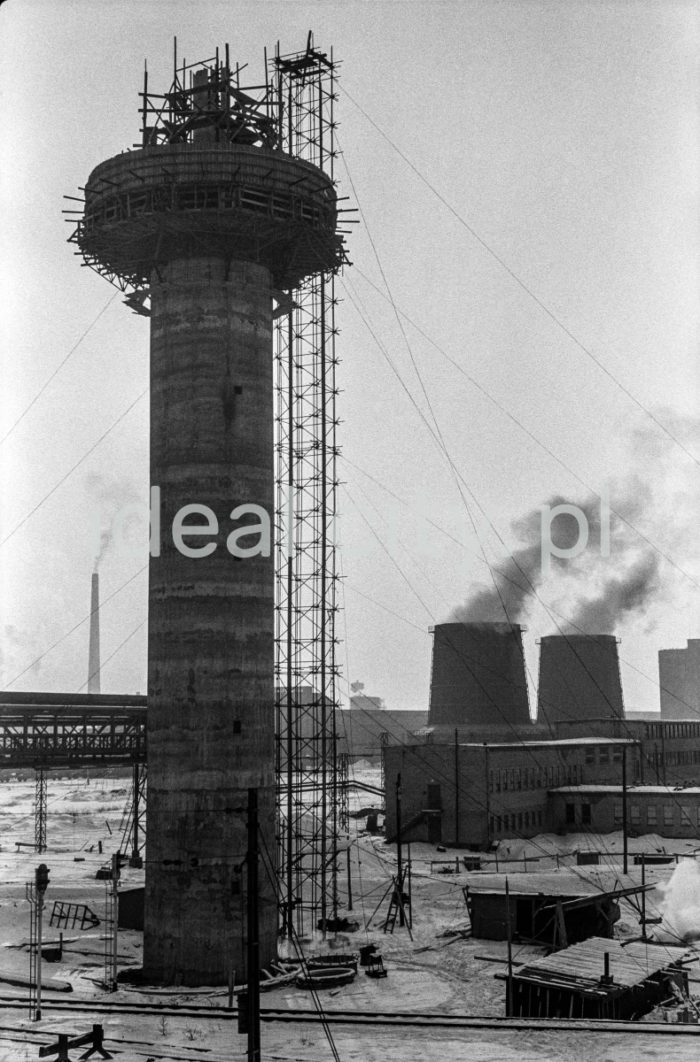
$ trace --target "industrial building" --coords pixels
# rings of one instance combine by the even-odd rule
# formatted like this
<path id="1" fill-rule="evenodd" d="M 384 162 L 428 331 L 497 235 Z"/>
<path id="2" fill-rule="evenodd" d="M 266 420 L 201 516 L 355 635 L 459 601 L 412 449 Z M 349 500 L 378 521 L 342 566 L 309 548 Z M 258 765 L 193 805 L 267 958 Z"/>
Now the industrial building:
<path id="1" fill-rule="evenodd" d="M 658 655 L 660 696 L 660 707 L 662 718 L 669 719 L 677 719 L 700 720 L 700 639 L 688 639 L 686 648 L 660 650 Z"/>
<path id="2" fill-rule="evenodd" d="M 700 787 L 675 787 L 647 785 L 627 787 L 627 831 L 630 836 L 653 833 L 670 838 L 700 838 Z M 621 829 L 623 822 L 623 798 L 621 785 L 587 785 L 564 786 L 552 790 L 549 795 L 553 821 L 573 830 L 584 828 L 600 834 Z"/>
<path id="3" fill-rule="evenodd" d="M 692 795 L 687 800 L 692 827 L 678 810 L 672 822 L 659 794 L 666 794 L 667 801 L 684 807 L 683 792 L 691 794 L 700 782 L 700 722 L 625 720 L 616 639 L 610 635 L 542 638 L 537 723 L 523 723 L 514 705 L 521 707 L 525 674 L 520 627 L 515 629 L 509 642 L 503 624 L 466 624 L 462 636 L 448 623 L 434 628 L 434 647 L 431 674 L 431 707 L 428 725 L 407 740 L 389 737 L 382 753 L 386 784 L 387 838 L 395 838 L 397 799 L 401 801 L 401 827 L 404 838 L 468 847 L 487 848 L 502 837 L 532 837 L 542 832 L 584 829 L 605 831 L 617 828 L 612 791 L 622 786 L 624 766 L 626 784 L 635 787 L 635 809 L 639 808 L 639 827 L 651 811 L 654 832 L 670 836 L 692 836 L 700 831 Z M 609 802 L 591 798 L 597 787 L 611 790 Z M 458 645 L 464 650 L 463 669 L 455 664 Z M 650 796 L 642 806 L 642 787 L 650 787 Z M 563 799 L 561 789 L 580 795 Z M 630 813 L 629 827 L 637 826 Z"/>

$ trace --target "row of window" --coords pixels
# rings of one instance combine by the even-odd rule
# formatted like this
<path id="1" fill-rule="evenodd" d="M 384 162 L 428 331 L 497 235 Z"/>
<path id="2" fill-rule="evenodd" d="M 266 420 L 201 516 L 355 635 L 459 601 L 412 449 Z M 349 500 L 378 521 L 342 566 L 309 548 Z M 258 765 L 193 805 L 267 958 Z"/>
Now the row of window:
<path id="1" fill-rule="evenodd" d="M 674 723 L 663 722 L 659 723 L 645 723 L 645 736 L 648 738 L 668 738 L 691 737 L 700 737 L 700 723 L 694 722 L 684 722 Z"/>
<path id="2" fill-rule="evenodd" d="M 589 765 L 592 764 L 606 765 L 610 763 L 621 763 L 623 751 L 622 747 L 618 745 L 606 745 L 597 746 L 593 745 L 586 746 L 585 755 L 585 763 Z"/>
<path id="3" fill-rule="evenodd" d="M 531 767 L 518 767 L 489 771 L 489 792 L 502 792 L 527 789 L 552 788 L 564 785 L 577 785 L 583 783 L 583 769 L 581 765 L 574 764 L 565 766 L 551 766 L 547 768 Z"/>
<path id="4" fill-rule="evenodd" d="M 543 826 L 543 813 L 541 809 L 537 811 L 528 811 L 504 815 L 492 816 L 489 817 L 489 829 L 490 835 L 503 832 L 520 832 L 525 829 Z"/>
<path id="5" fill-rule="evenodd" d="M 661 806 L 662 817 L 660 821 L 659 816 L 659 806 L 650 804 L 645 807 L 633 803 L 628 806 L 628 823 L 633 826 L 657 826 L 662 822 L 664 826 L 673 826 L 677 824 L 680 811 L 680 826 L 700 826 L 700 806 L 694 808 L 673 803 L 666 803 Z M 615 802 L 614 809 L 614 819 L 615 825 L 623 825 L 623 810 L 621 802 Z M 645 813 L 643 824 L 643 812 Z"/>

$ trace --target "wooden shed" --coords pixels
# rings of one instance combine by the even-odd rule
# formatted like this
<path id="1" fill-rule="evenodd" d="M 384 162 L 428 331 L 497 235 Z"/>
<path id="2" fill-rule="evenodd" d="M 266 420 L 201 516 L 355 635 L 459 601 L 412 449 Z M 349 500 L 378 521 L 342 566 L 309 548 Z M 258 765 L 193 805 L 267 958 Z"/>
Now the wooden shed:
<path id="1" fill-rule="evenodd" d="M 506 896 L 506 876 L 502 874 L 470 874 L 464 891 L 473 937 L 500 940 L 508 939 L 541 944 L 557 949 L 594 936 L 612 938 L 614 924 L 620 918 L 619 900 L 624 897 L 632 897 L 654 886 L 652 882 L 643 885 L 631 876 L 588 869 L 584 870 L 520 873 L 507 876 L 510 895 Z"/>
<path id="2" fill-rule="evenodd" d="M 557 952 L 529 961 L 514 972 L 509 987 L 507 974 L 496 975 L 507 982 L 506 1015 L 515 1017 L 573 1018 L 627 1020 L 637 1018 L 653 1009 L 657 1004 L 674 997 L 674 990 L 688 994 L 688 979 L 684 964 L 691 960 L 688 950 L 636 942 L 623 946 L 619 941 L 594 937 Z"/>

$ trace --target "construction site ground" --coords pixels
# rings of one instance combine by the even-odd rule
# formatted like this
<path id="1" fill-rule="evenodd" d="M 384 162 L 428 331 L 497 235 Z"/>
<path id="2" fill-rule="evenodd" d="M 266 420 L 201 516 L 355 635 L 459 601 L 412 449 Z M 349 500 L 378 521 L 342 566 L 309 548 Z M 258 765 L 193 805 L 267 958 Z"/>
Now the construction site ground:
<path id="1" fill-rule="evenodd" d="M 361 968 L 351 985 L 318 992 L 317 1001 L 328 1021 L 262 1022 L 262 1058 L 287 1062 L 336 1058 L 361 1062 L 408 1062 L 447 1058 L 480 1062 L 592 1062 L 629 1062 L 697 1059 L 700 1026 L 661 1025 L 661 1012 L 623 1032 L 565 1025 L 555 1030 L 510 1027 L 503 1021 L 505 982 L 494 975 L 506 969 L 507 942 L 471 939 L 462 888 L 468 877 L 454 863 L 468 852 L 438 851 L 434 845 L 412 844 L 412 928 L 396 925 L 392 934 L 383 932 L 396 860 L 396 847 L 365 831 L 366 818 L 350 819 L 352 910 L 348 910 L 346 853 L 339 860 L 339 914 L 360 924 L 356 931 L 323 937 L 308 926 L 301 931 L 304 955 L 355 952 L 364 944 L 375 943 L 388 972 L 385 979 L 369 979 Z M 60 1031 L 79 1037 L 98 1021 L 105 1027 L 105 1046 L 116 1060 L 139 1062 L 217 1062 L 246 1058 L 246 1036 L 238 1034 L 235 1013 L 227 1011 L 227 989 L 138 988 L 121 985 L 114 993 L 104 990 L 105 908 L 108 885 L 94 876 L 120 846 L 120 824 L 129 793 L 129 779 L 113 772 L 98 776 L 92 772 L 75 777 L 49 776 L 47 850 L 41 857 L 25 846 L 34 840 L 33 781 L 3 778 L 0 785 L 0 1005 L 0 1060 L 14 1062 L 39 1058 L 39 1048 L 53 1043 Z M 63 958 L 43 965 L 44 978 L 71 983 L 72 993 L 43 991 L 44 1009 L 40 1023 L 29 1019 L 28 989 L 20 984 L 29 977 L 29 908 L 25 889 L 40 861 L 49 866 L 50 883 L 46 896 L 44 941 L 58 941 L 58 930 L 48 924 L 55 900 L 86 904 L 100 920 L 99 926 L 64 930 Z M 507 841 L 498 846 L 499 869 L 511 875 L 575 866 L 577 849 L 607 850 L 606 866 L 621 870 L 621 836 L 541 837 L 530 842 Z M 479 1028 L 418 1027 L 409 1023 L 360 1026 L 334 1023 L 333 1012 L 468 1016 L 485 1019 Z M 313 994 L 289 984 L 261 994 L 262 1010 L 315 1011 Z M 142 933 L 122 930 L 117 941 L 120 969 L 141 965 Z M 661 913 L 664 887 L 675 870 L 675 865 L 647 868 L 647 879 L 659 884 L 648 896 L 647 917 Z M 688 856 L 700 844 L 645 837 L 630 842 L 631 852 L 665 850 Z M 624 900 L 616 931 L 623 939 L 640 936 L 639 913 Z M 512 949 L 515 966 L 545 949 L 515 941 Z M 123 868 L 120 889 L 143 884 L 143 871 Z M 700 996 L 700 963 L 690 966 L 691 992 Z M 281 941 L 281 956 L 295 954 L 291 941 Z M 115 1003 L 128 1007 L 128 1013 L 114 1012 Z M 154 1004 L 165 1006 L 165 1013 L 146 1009 Z M 70 1011 L 52 1009 L 52 1005 L 70 1006 Z M 668 944 L 680 943 L 667 933 Z M 651 930 L 663 936 L 663 926 Z"/>

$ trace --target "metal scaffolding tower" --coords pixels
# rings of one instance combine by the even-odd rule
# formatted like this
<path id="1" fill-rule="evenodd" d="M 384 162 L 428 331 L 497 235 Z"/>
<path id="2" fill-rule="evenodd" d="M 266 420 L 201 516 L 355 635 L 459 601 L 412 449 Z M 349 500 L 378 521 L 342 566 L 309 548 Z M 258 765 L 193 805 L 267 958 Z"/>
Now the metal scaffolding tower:
<path id="1" fill-rule="evenodd" d="M 43 766 L 37 766 L 35 771 L 35 850 L 39 853 L 46 851 L 47 802 L 47 784 L 46 773 Z"/>
<path id="2" fill-rule="evenodd" d="M 336 661 L 336 572 L 334 524 L 337 486 L 335 309 L 337 304 L 332 273 L 319 273 L 278 300 L 275 331 L 276 383 L 277 578 L 276 623 L 277 744 L 279 871 L 283 933 L 305 932 L 337 914 L 337 840 L 339 823 L 335 721 L 338 669 Z M 310 34 L 306 52 L 282 56 L 278 49 L 267 65 L 276 100 L 281 146 L 291 155 L 317 165 L 334 180 L 334 115 L 336 63 L 315 48 Z"/>

